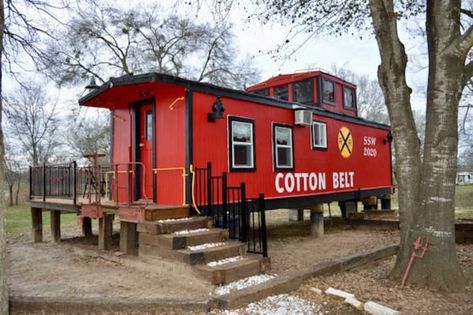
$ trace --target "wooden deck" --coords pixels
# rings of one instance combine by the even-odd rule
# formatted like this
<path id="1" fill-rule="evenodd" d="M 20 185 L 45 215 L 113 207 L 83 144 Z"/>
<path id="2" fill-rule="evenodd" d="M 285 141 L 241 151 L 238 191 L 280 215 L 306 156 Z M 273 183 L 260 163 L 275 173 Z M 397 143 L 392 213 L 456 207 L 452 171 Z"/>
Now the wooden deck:
<path id="1" fill-rule="evenodd" d="M 186 205 L 163 205 L 141 200 L 132 204 L 124 203 L 117 203 L 111 200 L 103 199 L 97 205 L 93 199 L 92 204 L 88 198 L 79 198 L 74 205 L 73 199 L 53 198 L 47 198 L 44 200 L 39 198 L 35 198 L 30 200 L 31 207 L 46 210 L 55 210 L 65 212 L 80 213 L 86 217 L 97 218 L 102 217 L 102 213 L 118 214 L 121 220 L 137 222 L 140 221 L 149 221 L 165 219 L 181 218 L 190 216 L 190 208 Z"/>
<path id="2" fill-rule="evenodd" d="M 82 229 L 84 237 L 88 237 L 92 235 L 92 219 L 97 219 L 99 226 L 98 248 L 101 250 L 109 250 L 111 247 L 114 217 L 118 217 L 120 221 L 120 250 L 128 254 L 137 254 L 137 249 L 136 228 L 138 223 L 146 221 L 154 221 L 166 219 L 174 219 L 188 217 L 191 215 L 190 207 L 186 205 L 161 205 L 153 203 L 149 201 L 140 200 L 132 204 L 122 203 L 117 203 L 110 200 L 102 199 L 99 204 L 87 198 L 79 198 L 75 204 L 73 199 L 57 198 L 34 198 L 30 200 L 32 216 L 32 229 L 34 242 L 42 242 L 43 236 L 42 211 L 49 211 L 51 216 L 51 232 L 54 242 L 59 242 L 61 239 L 61 230 L 60 226 L 61 218 L 60 214 L 64 212 L 76 213 L 82 223 Z"/>

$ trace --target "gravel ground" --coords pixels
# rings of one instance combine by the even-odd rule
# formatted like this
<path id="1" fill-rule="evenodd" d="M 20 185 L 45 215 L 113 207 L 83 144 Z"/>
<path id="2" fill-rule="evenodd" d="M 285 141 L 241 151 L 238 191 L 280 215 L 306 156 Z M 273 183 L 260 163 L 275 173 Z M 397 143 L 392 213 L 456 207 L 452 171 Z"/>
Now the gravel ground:
<path id="1" fill-rule="evenodd" d="M 279 295 L 271 296 L 256 302 L 248 304 L 247 307 L 236 310 L 215 310 L 209 313 L 213 315 L 242 315 L 246 314 L 251 315 L 292 315 L 306 315 L 310 314 L 319 315 L 325 314 L 321 310 L 321 305 L 311 303 L 297 296 L 285 294 L 281 294 Z"/>

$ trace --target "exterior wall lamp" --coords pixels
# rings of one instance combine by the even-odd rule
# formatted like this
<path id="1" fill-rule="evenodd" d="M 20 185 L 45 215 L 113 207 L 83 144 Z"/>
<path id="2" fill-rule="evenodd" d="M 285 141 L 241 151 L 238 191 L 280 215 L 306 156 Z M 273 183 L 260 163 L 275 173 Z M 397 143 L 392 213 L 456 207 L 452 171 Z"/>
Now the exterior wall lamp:
<path id="1" fill-rule="evenodd" d="M 94 77 L 92 77 L 89 84 L 84 88 L 87 90 L 94 90 L 100 87 L 97 85 Z"/>
<path id="2" fill-rule="evenodd" d="M 223 118 L 223 114 L 225 109 L 220 97 L 221 96 L 217 96 L 215 101 L 212 106 L 212 112 L 208 113 L 208 121 L 210 122 L 214 122 L 218 119 L 222 119 Z"/>
<path id="3" fill-rule="evenodd" d="M 391 131 L 388 131 L 388 133 L 385 139 L 383 139 L 383 143 L 385 144 L 388 143 L 392 143 L 393 139 L 393 137 Z"/>

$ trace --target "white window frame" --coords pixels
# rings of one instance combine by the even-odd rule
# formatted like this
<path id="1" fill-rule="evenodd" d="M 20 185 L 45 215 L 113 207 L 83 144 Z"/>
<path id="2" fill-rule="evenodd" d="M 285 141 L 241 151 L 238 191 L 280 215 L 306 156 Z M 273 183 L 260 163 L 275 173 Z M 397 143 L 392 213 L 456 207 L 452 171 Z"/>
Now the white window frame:
<path id="1" fill-rule="evenodd" d="M 273 145 L 274 149 L 274 156 L 275 168 L 276 170 L 281 169 L 293 169 L 294 167 L 293 138 L 293 131 L 291 127 L 280 125 L 274 125 Z M 289 148 L 290 150 L 290 165 L 282 165 L 284 166 L 279 165 L 278 156 L 278 148 Z M 290 132 L 290 142 L 288 145 L 278 144 L 277 141 L 277 133 L 278 129 L 288 129 Z"/>
<path id="2" fill-rule="evenodd" d="M 311 133 L 312 137 L 312 148 L 317 149 L 327 149 L 327 124 L 326 122 L 318 121 L 313 121 Z M 323 142 L 322 144 L 316 144 L 315 141 L 316 140 L 315 133 L 315 129 L 317 125 L 317 128 L 322 127 L 323 127 L 324 133 L 324 137 L 322 138 Z"/>
<path id="3" fill-rule="evenodd" d="M 231 147 L 231 163 L 232 169 L 240 169 L 242 170 L 249 169 L 251 170 L 255 168 L 254 157 L 255 156 L 254 151 L 254 121 L 248 121 L 236 117 L 232 117 L 230 121 L 231 127 L 230 143 Z M 242 165 L 235 165 L 235 145 L 246 146 L 250 146 L 250 164 Z M 234 124 L 245 124 L 250 126 L 250 142 L 244 142 L 234 141 L 234 137 L 233 132 L 235 129 Z"/>
<path id="4" fill-rule="evenodd" d="M 356 109 L 355 90 L 352 88 L 345 86 L 343 86 L 343 105 L 345 109 L 354 110 Z M 348 107 L 345 101 L 345 95 L 347 90 L 348 90 L 352 97 L 352 104 L 349 106 Z"/>

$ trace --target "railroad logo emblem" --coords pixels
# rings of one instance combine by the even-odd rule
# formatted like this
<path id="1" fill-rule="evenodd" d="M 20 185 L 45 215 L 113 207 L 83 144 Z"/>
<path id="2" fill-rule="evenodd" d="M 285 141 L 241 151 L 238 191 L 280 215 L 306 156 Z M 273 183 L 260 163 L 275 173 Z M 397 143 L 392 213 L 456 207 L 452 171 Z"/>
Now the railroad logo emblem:
<path id="1" fill-rule="evenodd" d="M 338 146 L 340 153 L 343 158 L 347 158 L 351 156 L 353 148 L 353 141 L 352 136 L 350 131 L 346 126 L 345 128 L 344 126 L 340 128 L 338 135 Z"/>

